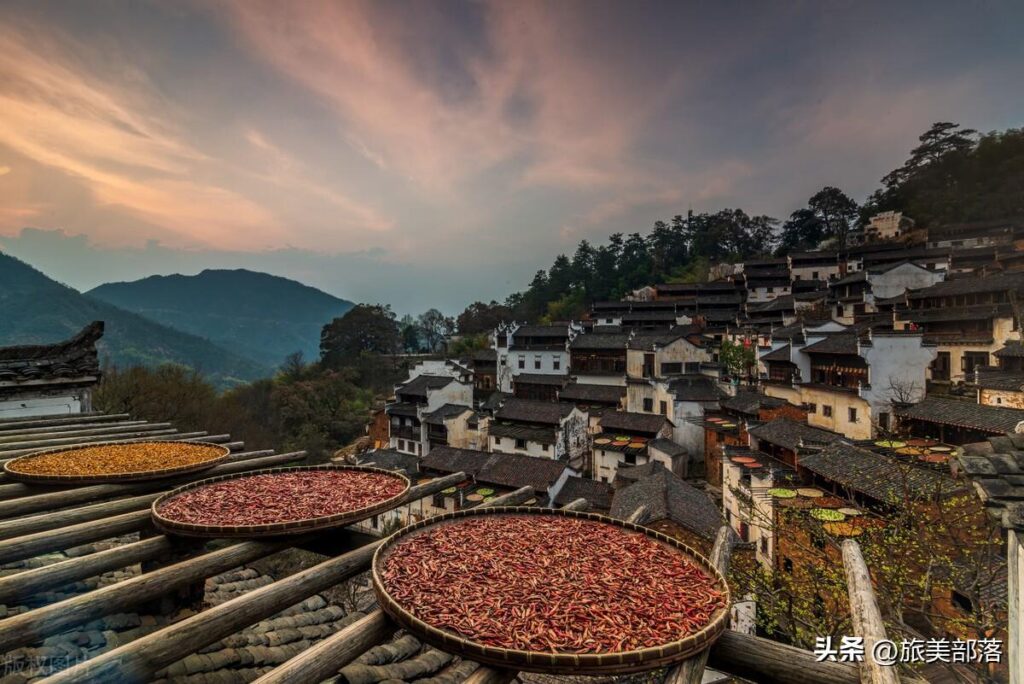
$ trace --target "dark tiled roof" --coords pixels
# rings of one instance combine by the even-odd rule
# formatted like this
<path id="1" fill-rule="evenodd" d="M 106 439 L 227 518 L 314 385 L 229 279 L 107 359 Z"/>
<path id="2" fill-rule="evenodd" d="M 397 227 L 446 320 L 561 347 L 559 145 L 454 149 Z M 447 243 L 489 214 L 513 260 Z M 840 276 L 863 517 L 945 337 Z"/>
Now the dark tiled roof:
<path id="1" fill-rule="evenodd" d="M 455 381 L 455 378 L 448 376 L 425 375 L 420 375 L 399 387 L 395 391 L 396 395 L 402 395 L 425 398 L 428 390 L 438 389 L 442 388 Z"/>
<path id="2" fill-rule="evenodd" d="M 445 419 L 451 418 L 472 410 L 470 407 L 451 404 L 445 404 L 429 414 L 424 414 L 423 421 L 429 424 L 442 425 Z"/>
<path id="3" fill-rule="evenodd" d="M 417 405 L 412 403 L 401 402 L 398 402 L 387 405 L 384 412 L 390 415 L 412 417 L 417 417 Z"/>
<path id="4" fill-rule="evenodd" d="M 788 344 L 765 354 L 760 357 L 761 361 L 791 362 L 791 345 Z"/>
<path id="5" fill-rule="evenodd" d="M 1006 343 L 1004 347 L 994 353 L 995 356 L 999 358 L 1024 358 L 1024 343 L 1015 341 L 1011 341 Z"/>
<path id="6" fill-rule="evenodd" d="M 565 386 L 559 393 L 559 399 L 564 401 L 610 403 L 619 402 L 626 393 L 626 387 L 614 385 L 581 384 L 574 382 Z"/>
<path id="7" fill-rule="evenodd" d="M 1024 434 L 1009 434 L 991 437 L 988 441 L 965 446 L 959 460 L 965 472 L 972 480 L 976 489 L 989 511 L 1006 528 L 1024 532 Z"/>
<path id="8" fill-rule="evenodd" d="M 613 490 L 610 484 L 585 478 L 570 476 L 566 481 L 556 497 L 554 503 L 559 506 L 565 505 L 579 498 L 585 498 L 590 504 L 592 509 L 600 511 L 608 511 L 612 506 Z"/>
<path id="9" fill-rule="evenodd" d="M 654 435 L 667 425 L 672 424 L 664 415 L 619 411 L 606 411 L 600 416 L 599 423 L 602 430 L 608 432 L 619 431 Z"/>
<path id="10" fill-rule="evenodd" d="M 404 453 L 391 449 L 377 449 L 362 455 L 360 459 L 361 463 L 367 463 L 372 462 L 374 467 L 390 470 L 401 470 L 404 474 L 412 476 L 419 472 L 419 460 L 416 456 Z"/>
<path id="11" fill-rule="evenodd" d="M 567 464 L 551 459 L 534 457 L 516 454 L 493 453 L 475 478 L 480 482 L 513 488 L 532 486 L 537 494 L 542 494 L 559 479 L 567 468 Z"/>
<path id="12" fill-rule="evenodd" d="M 808 353 L 828 354 L 839 355 L 858 355 L 858 337 L 853 334 L 841 333 L 839 334 L 832 334 L 819 341 L 802 348 L 802 351 Z"/>
<path id="13" fill-rule="evenodd" d="M 719 388 L 716 381 L 712 378 L 702 375 L 683 375 L 670 381 L 669 388 L 678 401 L 716 401 L 726 396 L 725 392 Z"/>
<path id="14" fill-rule="evenodd" d="M 995 368 L 991 369 L 979 370 L 977 376 L 977 383 L 980 388 L 1017 392 L 1024 391 L 1024 372 L 1011 372 Z"/>
<path id="15" fill-rule="evenodd" d="M 477 350 L 472 353 L 471 358 L 474 361 L 482 361 L 486 362 L 489 361 L 493 362 L 496 361 L 497 353 L 495 349 L 489 348 L 487 349 Z"/>
<path id="16" fill-rule="evenodd" d="M 724 523 L 718 507 L 706 493 L 681 480 L 658 463 L 658 468 L 648 475 L 627 486 L 618 489 L 613 498 L 610 515 L 622 519 L 628 518 L 640 505 L 647 506 L 649 513 L 646 521 L 651 523 L 663 520 L 670 520 L 708 540 L 714 539 L 718 530 Z"/>
<path id="17" fill-rule="evenodd" d="M 914 497 L 926 498 L 941 492 L 951 492 L 955 484 L 950 476 L 932 469 L 899 462 L 892 457 L 857 447 L 845 442 L 836 442 L 817 453 L 802 456 L 799 460 L 799 466 L 855 492 L 863 494 L 881 502 L 894 503 L 903 501 L 905 492 Z"/>
<path id="18" fill-rule="evenodd" d="M 576 336 L 569 346 L 575 350 L 625 350 L 630 336 L 626 333 L 613 334 L 599 333 L 590 333 Z"/>
<path id="19" fill-rule="evenodd" d="M 1000 434 L 1013 431 L 1019 423 L 1024 422 L 1024 410 L 982 405 L 976 403 L 928 396 L 918 403 L 906 408 L 896 410 L 896 414 L 903 417 L 932 423 L 949 425 Z"/>
<path id="20" fill-rule="evenodd" d="M 982 306 L 948 307 L 929 309 L 910 309 L 897 312 L 897 317 L 902 320 L 908 320 L 919 323 L 951 321 L 985 320 L 997 317 L 1008 317 L 1012 315 L 1011 309 L 1007 306 L 980 305 Z"/>
<path id="21" fill-rule="evenodd" d="M 557 437 L 557 429 L 553 426 L 547 427 L 541 426 L 509 425 L 492 422 L 489 429 L 489 436 L 499 438 L 521 439 L 544 444 L 555 444 Z"/>
<path id="22" fill-rule="evenodd" d="M 554 324 L 550 325 L 524 325 L 515 330 L 512 336 L 567 338 L 569 334 L 569 328 L 567 324 Z"/>
<path id="23" fill-rule="evenodd" d="M 495 411 L 506 401 L 514 396 L 511 394 L 498 391 L 493 391 L 480 405 L 481 410 L 490 411 Z"/>
<path id="24" fill-rule="evenodd" d="M 951 279 L 908 294 L 909 299 L 920 299 L 932 297 L 942 297 L 966 294 L 1008 291 L 1024 292 L 1024 273 L 1009 273 L 989 276 Z"/>
<path id="25" fill-rule="evenodd" d="M 748 313 L 760 313 L 777 312 L 793 310 L 795 306 L 795 302 L 792 295 L 784 295 L 766 302 L 749 304 L 747 308 Z"/>
<path id="26" fill-rule="evenodd" d="M 831 282 L 829 286 L 831 288 L 839 287 L 850 284 L 860 283 L 866 281 L 866 272 L 862 270 L 846 276 L 840 279 Z"/>
<path id="27" fill-rule="evenodd" d="M 427 456 L 422 459 L 421 465 L 424 469 L 448 473 L 462 472 L 479 483 L 492 484 L 504 487 L 517 488 L 528 485 L 534 487 L 539 495 L 557 481 L 567 467 L 565 463 L 545 458 L 539 458 L 516 454 L 495 453 L 441 446 L 433 448 Z"/>
<path id="28" fill-rule="evenodd" d="M 561 402 L 550 402 L 522 399 L 512 397 L 506 400 L 494 416 L 499 420 L 532 423 L 538 423 L 556 425 L 571 413 L 574 408 L 573 404 Z"/>
<path id="29" fill-rule="evenodd" d="M 667 438 L 658 438 L 647 442 L 648 448 L 652 448 L 662 452 L 672 458 L 679 456 L 683 456 L 689 454 L 685 447 Z"/>
<path id="30" fill-rule="evenodd" d="M 568 382 L 568 375 L 563 375 L 532 373 L 521 373 L 513 377 L 514 383 L 531 384 L 562 386 Z"/>
<path id="31" fill-rule="evenodd" d="M 757 415 L 760 408 L 775 408 L 788 404 L 785 400 L 752 391 L 739 391 L 737 395 L 721 402 L 721 408 L 751 415 Z"/>
<path id="32" fill-rule="evenodd" d="M 691 335 L 697 335 L 700 331 L 697 326 L 676 326 L 667 331 L 649 332 L 639 332 L 628 342 L 628 349 L 639 350 L 652 351 L 657 348 L 666 346 L 681 338 L 686 338 Z"/>
<path id="33" fill-rule="evenodd" d="M 99 378 L 100 372 L 96 343 L 103 334 L 104 324 L 101 320 L 88 325 L 71 338 L 55 344 L 0 347 L 0 382 L 51 381 L 64 382 Z"/>
<path id="34" fill-rule="evenodd" d="M 749 429 L 749 434 L 758 439 L 790 450 L 795 451 L 801 446 L 826 445 L 840 440 L 841 436 L 830 431 L 818 428 L 786 418 L 779 418 Z"/>
<path id="35" fill-rule="evenodd" d="M 477 473 L 483 468 L 491 454 L 476 450 L 463 449 L 447 446 L 435 446 L 420 462 L 420 467 L 425 470 L 430 470 L 447 473 L 464 472 L 468 476 L 472 478 L 476 477 Z"/>

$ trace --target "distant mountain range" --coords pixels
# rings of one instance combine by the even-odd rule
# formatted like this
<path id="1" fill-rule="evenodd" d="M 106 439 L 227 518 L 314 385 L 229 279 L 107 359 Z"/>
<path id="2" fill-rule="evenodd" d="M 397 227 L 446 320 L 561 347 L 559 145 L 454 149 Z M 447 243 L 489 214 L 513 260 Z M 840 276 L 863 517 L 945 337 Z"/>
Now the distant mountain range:
<path id="1" fill-rule="evenodd" d="M 106 323 L 105 333 L 99 344 L 101 360 L 122 366 L 149 365 L 171 362 L 190 366 L 206 374 L 217 384 L 223 386 L 267 376 L 273 372 L 273 367 L 225 349 L 202 337 L 177 330 L 81 293 L 54 280 L 16 258 L 0 253 L 0 346 L 53 343 L 70 337 L 91 321 L 102 320 Z"/>
<path id="2" fill-rule="evenodd" d="M 354 304 L 293 280 L 262 273 L 240 269 L 236 270 L 205 270 L 196 275 L 151 276 L 137 281 L 104 284 L 86 293 L 90 297 L 132 312 L 169 327 L 204 338 L 232 352 L 273 368 L 278 367 L 287 355 L 300 350 L 308 361 L 318 358 L 320 334 L 324 324 L 348 311 Z"/>

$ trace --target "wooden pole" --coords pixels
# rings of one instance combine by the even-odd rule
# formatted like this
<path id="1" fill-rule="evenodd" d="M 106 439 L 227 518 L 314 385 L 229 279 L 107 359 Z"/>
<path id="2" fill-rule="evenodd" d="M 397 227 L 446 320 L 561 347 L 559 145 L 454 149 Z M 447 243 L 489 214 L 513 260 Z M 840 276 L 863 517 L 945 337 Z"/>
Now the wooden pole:
<path id="1" fill-rule="evenodd" d="M 60 511 L 0 521 L 0 540 L 10 539 L 30 534 L 63 528 L 67 526 L 110 517 L 116 515 L 149 508 L 152 503 L 161 493 L 157 492 L 127 499 L 122 499 Z"/>
<path id="2" fill-rule="evenodd" d="M 641 524 L 649 516 L 649 508 L 645 505 L 640 505 L 625 521 L 635 524 Z"/>
<path id="3" fill-rule="evenodd" d="M 470 676 L 465 679 L 463 684 L 507 684 L 513 680 L 516 676 L 515 672 L 510 670 L 494 668 L 483 666 L 473 672 Z"/>
<path id="4" fill-rule="evenodd" d="M 48 436 L 67 436 L 71 434 L 87 434 L 91 431 L 98 429 L 117 430 L 117 429 L 126 430 L 133 427 L 137 429 L 141 426 L 147 426 L 170 427 L 171 423 L 151 423 L 141 420 L 136 421 L 126 421 L 102 423 L 83 423 L 75 425 L 59 425 L 31 428 L 0 430 L 0 442 L 12 441 L 15 437 Z"/>
<path id="5" fill-rule="evenodd" d="M 589 503 L 586 499 L 581 497 L 562 507 L 562 510 L 575 511 L 586 511 L 589 507 Z"/>
<path id="6" fill-rule="evenodd" d="M 0 565 L 11 563 L 40 555 L 50 551 L 72 548 L 88 543 L 146 529 L 153 525 L 149 509 L 121 514 L 97 521 L 89 521 L 56 530 L 48 530 L 0 541 Z"/>
<path id="7" fill-rule="evenodd" d="M 869 572 L 857 542 L 848 538 L 842 545 L 842 555 L 847 581 L 853 630 L 855 635 L 863 638 L 865 656 L 860 665 L 860 677 L 862 684 L 899 684 L 899 678 L 895 667 L 878 664 L 871 655 L 876 642 L 886 639 L 885 627 L 877 603 Z"/>
<path id="8" fill-rule="evenodd" d="M 32 450 L 50 448 L 60 446 L 78 444 L 85 444 L 110 441 L 120 441 L 124 439 L 148 438 L 156 436 L 164 436 L 176 433 L 176 429 L 172 427 L 165 427 L 160 429 L 150 430 L 135 429 L 131 431 L 121 433 L 114 437 L 109 434 L 44 438 L 45 439 L 32 439 L 6 442 L 0 445 L 0 453 L 6 454 L 11 451 L 28 449 Z"/>
<path id="9" fill-rule="evenodd" d="M 207 441 L 216 443 L 227 441 L 231 435 L 209 435 L 202 431 L 186 433 L 179 433 L 175 430 L 168 430 L 164 431 L 157 431 L 144 438 L 123 438 L 111 439 L 107 438 L 75 439 L 64 445 L 50 445 L 49 449 L 58 446 L 65 446 L 71 448 L 80 444 L 85 445 L 103 442 L 122 444 L 133 443 L 145 441 Z M 33 453 L 43 448 L 38 446 L 33 448 L 4 449 L 0 450 L 0 462 L 5 462 L 17 457 Z"/>
<path id="10" fill-rule="evenodd" d="M 155 559 L 172 551 L 175 547 L 174 540 L 160 534 L 140 541 L 33 569 L 0 578 L 0 605 L 20 605 L 31 596 L 112 570 Z"/>
<path id="11" fill-rule="evenodd" d="M 364 570 L 371 561 L 373 553 L 384 540 L 379 540 L 221 604 L 48 678 L 49 682 L 148 680 L 156 672 L 190 653 L 261 619 L 268 617 Z M 131 606 L 150 601 L 178 588 L 268 555 L 299 542 L 301 538 L 288 541 L 262 542 L 244 542 L 194 558 L 73 598 L 0 621 L 0 653 L 33 643 L 104 615 L 120 612 Z M 398 505 L 434 494 L 467 479 L 465 473 L 460 472 L 413 487 Z"/>
<path id="12" fill-rule="evenodd" d="M 369 648 L 380 643 L 398 628 L 385 617 L 381 610 L 377 609 L 364 618 L 343 630 L 323 640 L 256 680 L 256 684 L 314 684 L 329 678 Z M 482 504 L 477 508 L 484 508 L 518 504 L 534 496 L 534 488 L 527 486 Z"/>
<path id="13" fill-rule="evenodd" d="M 755 681 L 761 684 L 860 684 L 858 670 L 855 664 L 824 661 L 819 663 L 812 652 L 766 639 L 726 630 L 711 647 L 708 660 L 710 666 L 720 671 Z"/>
<path id="14" fill-rule="evenodd" d="M 700 684 L 703 678 L 705 667 L 709 656 L 708 649 L 682 663 L 670 669 L 664 681 L 668 684 Z M 723 525 L 718 530 L 711 554 L 710 562 L 722 575 L 727 577 L 734 539 L 731 528 L 727 525 Z M 636 512 L 645 511 L 647 507 L 642 507 Z"/>
<path id="15" fill-rule="evenodd" d="M 173 487 L 188 482 L 215 476 L 243 472 L 250 470 L 284 465 L 304 457 L 304 450 L 261 458 L 225 463 L 205 471 L 180 478 L 165 481 L 130 484 L 117 484 L 97 485 L 28 496 L 11 500 L 0 501 L 0 520 L 12 518 L 29 514 L 74 506 L 98 500 L 107 499 L 118 496 L 144 493 Z"/>
<path id="16" fill-rule="evenodd" d="M 130 415 L 126 413 L 110 414 L 99 412 L 88 412 L 84 413 L 58 417 L 20 418 L 6 418 L 0 419 L 0 431 L 11 429 L 16 429 L 32 427 L 39 427 L 53 425 L 63 425 L 88 422 L 99 422 L 125 420 L 130 419 Z"/>

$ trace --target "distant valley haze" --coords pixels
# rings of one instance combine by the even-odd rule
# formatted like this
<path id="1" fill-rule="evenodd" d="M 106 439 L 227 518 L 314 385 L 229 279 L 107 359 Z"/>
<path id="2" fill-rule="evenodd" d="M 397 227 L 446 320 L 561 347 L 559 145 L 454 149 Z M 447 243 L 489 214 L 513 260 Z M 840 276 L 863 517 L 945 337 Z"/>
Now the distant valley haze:
<path id="1" fill-rule="evenodd" d="M 680 214 L 734 208 L 784 219 L 826 184 L 862 202 L 886 171 L 899 165 L 932 121 L 954 121 L 983 132 L 1021 126 L 1024 4 L 1016 3 L 900 3 L 428 2 L 406 3 L 240 0 L 217 3 L 80 3 L 9 0 L 0 14 L 0 249 L 83 293 L 106 283 L 213 270 L 247 269 L 292 279 L 349 302 L 387 302 L 400 315 L 435 307 L 454 315 L 474 300 L 502 300 L 585 238 L 598 245 L 614 233 L 648 232 L 654 222 Z"/>

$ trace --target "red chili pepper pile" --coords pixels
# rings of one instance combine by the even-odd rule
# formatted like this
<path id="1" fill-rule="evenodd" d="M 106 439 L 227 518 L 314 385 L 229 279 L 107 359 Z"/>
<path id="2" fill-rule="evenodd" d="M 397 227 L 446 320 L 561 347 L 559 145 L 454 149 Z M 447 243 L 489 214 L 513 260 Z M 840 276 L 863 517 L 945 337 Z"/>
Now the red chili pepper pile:
<path id="1" fill-rule="evenodd" d="M 179 522 L 204 525 L 254 525 L 297 521 L 349 512 L 392 498 L 405 490 L 405 482 L 400 478 L 381 473 L 339 470 L 307 470 L 263 474 L 222 481 L 188 490 L 167 500 L 157 511 L 164 517 Z"/>
<path id="2" fill-rule="evenodd" d="M 387 593 L 399 604 L 424 622 L 472 641 L 497 647 L 538 652 L 587 653 L 620 652 L 667 644 L 702 629 L 726 600 L 712 578 L 690 560 L 643 534 L 595 521 L 553 516 L 486 516 L 442 524 L 398 542 L 383 562 L 382 580 Z"/>

